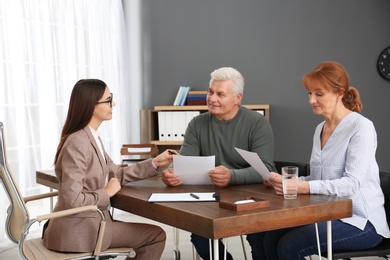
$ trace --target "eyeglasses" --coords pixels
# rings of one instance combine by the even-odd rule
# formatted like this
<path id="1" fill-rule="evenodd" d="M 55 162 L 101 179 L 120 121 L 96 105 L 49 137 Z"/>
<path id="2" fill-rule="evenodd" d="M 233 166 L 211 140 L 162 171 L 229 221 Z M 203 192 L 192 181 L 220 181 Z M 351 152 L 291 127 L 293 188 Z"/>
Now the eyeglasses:
<path id="1" fill-rule="evenodd" d="M 110 99 L 105 101 L 98 102 L 95 104 L 99 104 L 108 103 L 110 104 L 110 107 L 112 107 L 113 97 L 113 93 L 110 93 L 111 95 Z"/>

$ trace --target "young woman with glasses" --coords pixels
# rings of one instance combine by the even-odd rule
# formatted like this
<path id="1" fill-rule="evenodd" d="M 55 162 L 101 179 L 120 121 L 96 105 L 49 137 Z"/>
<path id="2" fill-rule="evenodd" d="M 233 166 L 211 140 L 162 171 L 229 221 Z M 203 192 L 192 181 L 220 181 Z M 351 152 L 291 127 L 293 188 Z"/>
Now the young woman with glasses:
<path id="1" fill-rule="evenodd" d="M 103 81 L 96 79 L 81 79 L 75 85 L 71 95 L 68 112 L 55 157 L 55 172 L 59 182 L 59 190 L 58 201 L 53 211 L 58 211 L 88 205 L 96 205 L 105 213 L 107 221 L 102 251 L 112 247 L 129 247 L 134 248 L 137 254 L 137 259 L 159 259 L 164 249 L 166 237 L 165 232 L 159 227 L 153 225 L 138 223 L 130 223 L 113 220 L 109 214 L 110 198 L 120 190 L 122 185 L 128 182 L 147 178 L 157 175 L 157 168 L 172 163 L 172 153 L 165 151 L 156 157 L 125 167 L 114 164 L 110 157 L 105 151 L 97 131 L 102 121 L 112 120 L 112 112 L 115 105 L 113 95 Z M 45 246 L 52 250 L 67 252 L 88 252 L 93 250 L 96 241 L 100 218 L 97 213 L 89 212 L 61 218 L 50 220 L 43 234 Z"/>

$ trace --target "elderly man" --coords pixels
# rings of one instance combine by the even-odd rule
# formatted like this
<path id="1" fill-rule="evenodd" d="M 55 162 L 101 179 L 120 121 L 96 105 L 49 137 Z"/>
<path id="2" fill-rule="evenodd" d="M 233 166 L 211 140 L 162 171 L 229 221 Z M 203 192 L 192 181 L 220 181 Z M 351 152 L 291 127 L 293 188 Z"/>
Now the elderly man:
<path id="1" fill-rule="evenodd" d="M 258 154 L 266 166 L 271 171 L 276 171 L 273 161 L 274 147 L 274 139 L 272 129 L 270 124 L 266 117 L 257 112 L 241 106 L 241 101 L 243 97 L 244 79 L 239 71 L 230 67 L 223 67 L 212 72 L 208 90 L 207 100 L 208 112 L 201 114 L 196 117 L 189 123 L 185 133 L 183 145 L 180 150 L 180 154 L 186 156 L 206 156 L 215 155 L 215 162 L 217 166 L 209 172 L 210 179 L 214 185 L 222 187 L 232 185 L 236 185 L 256 183 L 261 183 L 263 178 L 236 152 L 235 147 L 254 152 Z M 209 254 L 209 243 L 207 238 L 192 234 L 191 240 L 200 256 L 205 260 L 210 259 Z M 162 172 L 162 179 L 165 184 L 169 186 L 177 186 L 182 184 L 182 178 L 174 174 L 173 168 L 169 168 Z M 220 256 L 223 257 L 224 246 L 220 241 Z M 228 259 L 233 259 L 231 255 L 228 252 Z M 250 235 L 246 238 L 249 239 Z"/>

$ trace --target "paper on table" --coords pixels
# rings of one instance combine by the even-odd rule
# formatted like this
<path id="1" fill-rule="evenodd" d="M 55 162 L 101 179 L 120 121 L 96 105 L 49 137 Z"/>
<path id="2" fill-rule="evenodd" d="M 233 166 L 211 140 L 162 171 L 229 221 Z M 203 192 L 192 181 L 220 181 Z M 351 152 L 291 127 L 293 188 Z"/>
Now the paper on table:
<path id="1" fill-rule="evenodd" d="M 212 184 L 209 176 L 208 175 L 209 171 L 215 168 L 215 156 L 191 156 L 173 155 L 174 173 L 182 178 L 184 185 L 207 185 Z"/>
<path id="2" fill-rule="evenodd" d="M 234 147 L 239 154 L 259 173 L 262 177 L 268 181 L 271 175 L 268 169 L 264 164 L 260 158 L 257 153 L 248 151 L 238 148 Z"/>
<path id="3" fill-rule="evenodd" d="M 195 202 L 214 201 L 218 201 L 218 197 L 216 197 L 214 192 L 198 192 L 194 193 L 152 193 L 148 200 L 148 202 Z M 193 194 L 197 196 L 198 198 L 190 195 Z"/>

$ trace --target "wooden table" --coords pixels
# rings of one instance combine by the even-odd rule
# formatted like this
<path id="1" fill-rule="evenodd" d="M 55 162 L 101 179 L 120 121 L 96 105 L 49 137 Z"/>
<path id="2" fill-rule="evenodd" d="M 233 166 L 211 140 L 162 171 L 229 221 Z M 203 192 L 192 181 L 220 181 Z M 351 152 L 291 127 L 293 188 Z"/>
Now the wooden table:
<path id="1" fill-rule="evenodd" d="M 54 172 L 54 170 L 38 170 L 40 171 L 36 171 L 36 182 L 39 184 L 49 187 L 49 188 L 58 190 L 58 180 Z"/>
<path id="2" fill-rule="evenodd" d="M 162 182 L 160 176 L 127 184 L 111 200 L 111 205 L 116 208 L 150 219 L 212 239 L 214 244 L 214 248 L 218 249 L 218 239 L 247 234 L 284 228 L 320 222 L 327 221 L 328 255 L 330 260 L 332 255 L 331 238 L 331 220 L 343 218 L 352 216 L 352 201 L 348 199 L 342 199 L 335 196 L 315 195 L 298 195 L 298 199 L 288 200 L 275 194 L 274 190 L 267 188 L 263 185 L 258 184 L 233 186 L 226 188 L 217 188 L 211 185 L 193 186 L 166 187 Z M 270 202 L 270 207 L 253 210 L 238 212 L 220 208 L 218 202 L 186 202 L 164 203 L 147 203 L 150 194 L 156 192 L 219 192 L 222 201 L 232 202 L 250 197 L 264 199 Z M 58 182 L 52 171 L 36 171 L 36 178 L 37 183 L 56 189 Z M 218 250 L 214 250 L 214 259 L 218 259 Z"/>

